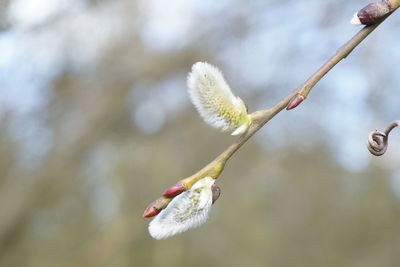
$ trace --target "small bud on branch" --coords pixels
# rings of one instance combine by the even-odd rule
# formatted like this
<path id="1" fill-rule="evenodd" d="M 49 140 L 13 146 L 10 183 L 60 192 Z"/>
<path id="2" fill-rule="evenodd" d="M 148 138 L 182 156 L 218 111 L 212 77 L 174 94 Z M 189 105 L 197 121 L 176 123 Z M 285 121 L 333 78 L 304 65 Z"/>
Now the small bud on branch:
<path id="1" fill-rule="evenodd" d="M 305 97 L 299 93 L 297 94 L 296 95 L 296 96 L 292 98 L 292 99 L 289 103 L 286 108 L 286 110 L 290 110 L 295 108 L 302 103 L 305 99 Z"/>
<path id="2" fill-rule="evenodd" d="M 396 0 L 382 0 L 382 1 L 369 4 L 356 13 L 351 20 L 350 23 L 356 25 L 373 25 L 382 20 L 386 16 L 399 7 L 400 1 Z"/>
<path id="3" fill-rule="evenodd" d="M 185 191 L 186 191 L 186 188 L 184 184 L 180 183 L 176 184 L 175 184 L 168 188 L 162 195 L 167 198 L 172 198 L 180 194 Z"/>

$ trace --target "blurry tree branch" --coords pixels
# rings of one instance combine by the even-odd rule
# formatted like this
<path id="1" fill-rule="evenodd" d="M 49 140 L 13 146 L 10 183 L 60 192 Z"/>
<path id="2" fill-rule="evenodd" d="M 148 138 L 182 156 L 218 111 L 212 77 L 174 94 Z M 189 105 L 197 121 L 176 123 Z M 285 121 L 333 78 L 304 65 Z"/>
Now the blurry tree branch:
<path id="1" fill-rule="evenodd" d="M 112 125 L 116 116 L 121 110 L 131 87 L 131 81 L 119 80 L 118 86 L 111 90 L 103 90 L 105 95 L 99 104 L 94 105 L 92 110 L 83 117 L 85 124 L 74 139 L 65 144 L 63 133 L 66 122 L 59 118 L 54 122 L 55 134 L 54 146 L 42 163 L 36 170 L 28 174 L 21 172 L 13 173 L 11 179 L 4 180 L 0 189 L 0 209 L 2 213 L 0 223 L 0 257 L 8 251 L 2 248 L 9 246 L 21 235 L 34 214 L 45 203 L 53 203 L 56 199 L 64 196 L 69 189 L 77 185 L 76 181 L 79 177 L 80 172 L 84 167 L 86 154 L 103 138 L 113 131 Z M 135 75 L 142 78 L 155 77 L 159 79 L 170 74 L 169 71 L 186 67 L 185 58 L 193 60 L 203 54 L 196 49 L 189 48 L 177 53 L 159 54 L 150 59 Z M 143 52 L 141 57 L 149 59 L 150 55 Z M 101 86 L 107 87 L 112 81 L 106 81 Z M 29 179 L 12 179 L 14 178 L 29 176 Z"/>
<path id="2" fill-rule="evenodd" d="M 251 114 L 252 122 L 250 128 L 231 145 L 215 159 L 198 172 L 191 176 L 180 181 L 176 184 L 170 187 L 166 192 L 176 190 L 177 194 L 189 188 L 197 181 L 207 176 L 210 176 L 215 179 L 219 177 L 227 161 L 235 152 L 263 126 L 276 115 L 284 109 L 290 110 L 296 107 L 306 98 L 313 88 L 321 79 L 328 72 L 338 63 L 345 58 L 372 32 L 389 16 L 398 8 L 400 0 L 391 1 L 393 8 L 383 16 L 380 14 L 380 18 L 377 23 L 364 27 L 347 42 L 313 74 L 300 86 L 282 99 L 272 107 L 264 110 L 257 111 Z M 146 209 L 143 215 L 145 217 L 153 217 L 166 207 L 175 195 L 163 196 L 151 203 Z"/>

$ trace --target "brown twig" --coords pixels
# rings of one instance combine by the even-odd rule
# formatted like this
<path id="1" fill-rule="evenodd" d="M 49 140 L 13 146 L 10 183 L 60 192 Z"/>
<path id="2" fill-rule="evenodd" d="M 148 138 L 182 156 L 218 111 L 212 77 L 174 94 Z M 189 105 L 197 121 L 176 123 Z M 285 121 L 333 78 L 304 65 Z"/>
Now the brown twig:
<path id="1" fill-rule="evenodd" d="M 400 126 L 400 120 L 391 123 L 384 132 L 379 131 L 375 130 L 370 133 L 368 137 L 368 142 L 367 147 L 371 154 L 376 155 L 374 156 L 379 156 L 383 155 L 386 151 L 388 146 L 388 141 L 389 135 L 392 130 L 398 126 Z"/>
<path id="2" fill-rule="evenodd" d="M 365 27 L 361 30 L 352 38 L 345 44 L 324 64 L 305 82 L 297 89 L 298 92 L 295 98 L 290 102 L 294 105 L 288 105 L 287 109 L 289 110 L 294 108 L 300 104 L 303 100 L 307 98 L 311 90 L 324 75 L 328 72 L 338 63 L 342 60 L 346 58 L 358 44 L 362 42 L 366 37 L 380 25 L 383 21 L 371 26 Z"/>
<path id="3" fill-rule="evenodd" d="M 272 107 L 268 109 L 257 111 L 251 114 L 252 119 L 252 123 L 249 129 L 215 159 L 202 169 L 193 175 L 178 182 L 176 188 L 181 188 L 182 186 L 187 189 L 197 181 L 207 176 L 210 176 L 217 179 L 222 171 L 228 159 L 250 138 L 262 127 L 270 120 L 281 111 L 286 108 L 291 109 L 298 105 L 307 97 L 311 90 L 324 75 L 328 72 L 339 62 L 345 58 L 372 32 L 393 12 L 392 11 L 388 16 L 383 18 L 380 22 L 371 26 L 366 26 L 356 34 L 346 43 L 325 63 L 305 82 L 299 87 L 291 93 L 282 99 Z M 165 197 L 161 197 L 149 205 L 143 215 L 145 217 L 155 216 L 157 214 L 168 205 L 172 198 Z"/>

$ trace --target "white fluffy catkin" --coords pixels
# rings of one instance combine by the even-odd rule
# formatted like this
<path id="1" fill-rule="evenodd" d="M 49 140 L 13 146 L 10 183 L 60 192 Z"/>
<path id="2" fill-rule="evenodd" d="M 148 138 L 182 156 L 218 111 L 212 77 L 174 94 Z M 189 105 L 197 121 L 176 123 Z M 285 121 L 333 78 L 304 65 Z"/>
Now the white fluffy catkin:
<path id="1" fill-rule="evenodd" d="M 212 202 L 212 193 L 211 186 L 214 184 L 215 180 L 210 177 L 205 177 L 197 182 L 188 190 L 173 198 L 166 208 L 159 213 L 149 224 L 149 232 L 152 237 L 156 239 L 164 239 L 186 231 L 189 229 L 196 227 L 202 224 L 206 221 L 211 210 Z"/>
<path id="2" fill-rule="evenodd" d="M 188 87 L 188 92 L 191 100 L 201 116 L 208 124 L 223 131 L 230 131 L 232 135 L 238 135 L 242 134 L 247 130 L 251 123 L 251 119 L 247 112 L 246 106 L 241 99 L 233 94 L 229 86 L 226 82 L 221 72 L 216 67 L 204 62 L 197 62 L 192 67 L 192 71 L 189 73 L 187 81 Z"/>

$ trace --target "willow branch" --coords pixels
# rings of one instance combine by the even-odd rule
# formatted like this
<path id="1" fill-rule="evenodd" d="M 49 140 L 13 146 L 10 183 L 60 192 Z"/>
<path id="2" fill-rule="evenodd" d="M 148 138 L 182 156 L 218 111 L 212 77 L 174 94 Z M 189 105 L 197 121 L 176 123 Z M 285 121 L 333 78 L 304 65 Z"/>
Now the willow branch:
<path id="1" fill-rule="evenodd" d="M 174 190 L 177 188 L 181 188 L 180 192 L 185 190 L 199 180 L 207 176 L 217 179 L 222 171 L 228 159 L 248 140 L 271 119 L 285 108 L 292 109 L 302 102 L 309 94 L 311 90 L 322 78 L 327 73 L 338 63 L 345 58 L 372 32 L 389 16 L 397 9 L 397 5 L 390 13 L 379 22 L 373 25 L 364 27 L 347 42 L 313 74 L 300 86 L 282 99 L 272 107 L 268 109 L 257 111 L 251 114 L 252 119 L 252 123 L 248 130 L 215 159 L 202 169 L 193 175 L 178 182 L 176 185 L 172 186 Z M 168 205 L 172 198 L 168 197 L 161 197 L 149 205 L 145 212 L 144 217 L 149 217 L 153 216 Z"/>
<path id="2" fill-rule="evenodd" d="M 314 86 L 338 63 L 345 58 L 371 33 L 391 14 L 398 8 L 396 8 L 381 21 L 373 25 L 364 27 L 347 42 L 342 47 L 338 49 L 334 55 L 329 59 L 299 87 L 276 104 L 271 108 L 252 113 L 253 123 L 252 127 L 242 136 L 222 153 L 216 160 L 222 161 L 226 161 L 256 132 L 283 109 L 288 106 L 295 96 L 300 95 L 305 99 L 309 94 Z"/>

